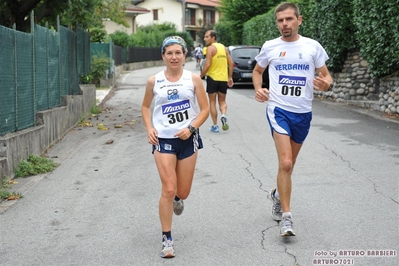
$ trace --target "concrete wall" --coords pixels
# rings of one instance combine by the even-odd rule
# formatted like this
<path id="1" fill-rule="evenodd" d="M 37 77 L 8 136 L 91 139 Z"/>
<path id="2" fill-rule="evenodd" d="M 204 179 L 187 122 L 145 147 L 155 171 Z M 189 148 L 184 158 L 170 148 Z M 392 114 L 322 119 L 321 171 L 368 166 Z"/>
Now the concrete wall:
<path id="1" fill-rule="evenodd" d="M 48 110 L 38 112 L 36 116 L 36 126 L 0 137 L 0 177 L 2 178 L 6 176 L 13 177 L 15 168 L 18 166 L 21 160 L 26 160 L 30 154 L 39 155 L 43 154 L 47 149 L 61 140 L 68 131 L 74 127 L 84 118 L 91 113 L 91 108 L 96 105 L 96 89 L 94 85 L 81 85 L 81 95 L 73 95 L 63 96 L 62 101 L 62 106 Z"/>

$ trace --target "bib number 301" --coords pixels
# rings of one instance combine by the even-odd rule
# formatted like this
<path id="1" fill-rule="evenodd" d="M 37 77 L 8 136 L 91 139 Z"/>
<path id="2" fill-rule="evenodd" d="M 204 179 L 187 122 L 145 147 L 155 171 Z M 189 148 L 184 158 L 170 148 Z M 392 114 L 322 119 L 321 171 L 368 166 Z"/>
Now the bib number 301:
<path id="1" fill-rule="evenodd" d="M 168 114 L 167 116 L 169 120 L 169 124 L 174 124 L 180 122 L 184 122 L 182 121 L 187 120 L 189 119 L 189 115 L 188 110 L 186 110 L 182 112 L 177 112 Z"/>

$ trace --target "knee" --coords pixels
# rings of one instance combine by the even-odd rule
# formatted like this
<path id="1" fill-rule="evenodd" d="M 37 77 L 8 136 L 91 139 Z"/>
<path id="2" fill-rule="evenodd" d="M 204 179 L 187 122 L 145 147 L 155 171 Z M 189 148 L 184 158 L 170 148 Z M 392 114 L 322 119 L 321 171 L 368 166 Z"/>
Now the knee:
<path id="1" fill-rule="evenodd" d="M 190 192 L 190 190 L 180 191 L 178 189 L 177 194 L 177 195 L 180 199 L 184 200 L 189 196 Z"/>
<path id="2" fill-rule="evenodd" d="M 189 193 L 185 193 L 177 195 L 180 199 L 184 200 L 188 197 Z"/>
<path id="3" fill-rule="evenodd" d="M 164 188 L 163 191 L 163 196 L 169 199 L 173 199 L 175 196 L 176 190 L 173 188 L 171 187 L 167 187 L 169 188 Z"/>
<path id="4" fill-rule="evenodd" d="M 280 163 L 280 169 L 284 172 L 288 172 L 292 171 L 293 167 L 293 163 L 292 160 L 282 160 Z"/>

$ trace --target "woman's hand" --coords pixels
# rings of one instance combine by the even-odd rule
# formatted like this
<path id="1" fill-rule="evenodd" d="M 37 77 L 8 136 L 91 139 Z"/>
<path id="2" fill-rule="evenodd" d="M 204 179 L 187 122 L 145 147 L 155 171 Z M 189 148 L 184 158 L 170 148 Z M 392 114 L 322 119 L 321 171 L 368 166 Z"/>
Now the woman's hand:
<path id="1" fill-rule="evenodd" d="M 158 143 L 158 136 L 157 132 L 154 128 L 150 128 L 152 129 L 147 130 L 148 140 L 149 143 L 153 145 L 159 144 Z"/>
<path id="2" fill-rule="evenodd" d="M 189 129 L 190 128 L 186 128 L 184 129 L 183 129 L 179 131 L 175 134 L 175 137 L 177 137 L 183 140 L 187 140 L 192 134 Z"/>

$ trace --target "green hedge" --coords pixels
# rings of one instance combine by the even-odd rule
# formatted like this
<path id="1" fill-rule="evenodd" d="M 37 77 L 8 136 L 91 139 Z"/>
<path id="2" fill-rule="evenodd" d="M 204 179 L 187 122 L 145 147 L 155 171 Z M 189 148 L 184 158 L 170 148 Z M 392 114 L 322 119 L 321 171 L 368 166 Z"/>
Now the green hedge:
<path id="1" fill-rule="evenodd" d="M 362 57 L 366 59 L 370 65 L 371 74 L 375 77 L 381 77 L 395 72 L 399 70 L 399 15 L 399 4 L 397 0 L 303 0 L 291 1 L 295 3 L 299 6 L 303 18 L 303 22 L 299 30 L 300 34 L 314 39 L 320 42 L 326 50 L 330 58 L 327 62 L 329 69 L 333 71 L 341 71 L 348 52 L 355 50 L 360 50 Z M 244 24 L 243 39 L 244 44 L 262 45 L 266 41 L 280 36 L 274 17 L 274 9 L 267 13 L 253 18 Z"/>
<path id="2" fill-rule="evenodd" d="M 378 77 L 388 75 L 399 69 L 399 0 L 354 0 L 354 23 L 357 27 L 356 37 L 359 43 L 360 51 L 362 55 L 369 63 L 372 74 Z"/>

